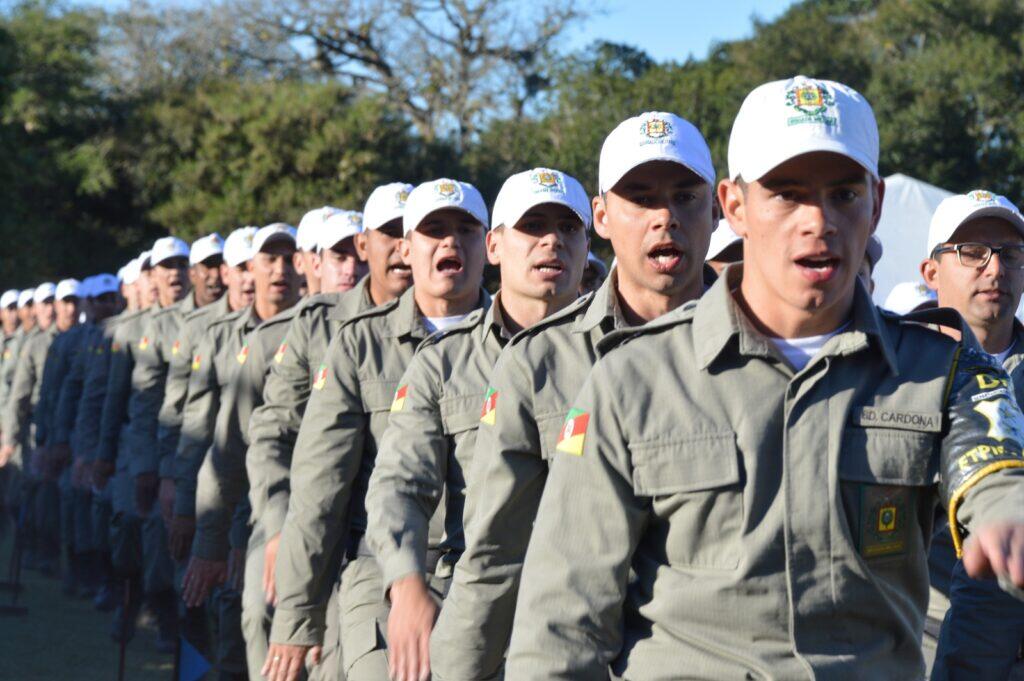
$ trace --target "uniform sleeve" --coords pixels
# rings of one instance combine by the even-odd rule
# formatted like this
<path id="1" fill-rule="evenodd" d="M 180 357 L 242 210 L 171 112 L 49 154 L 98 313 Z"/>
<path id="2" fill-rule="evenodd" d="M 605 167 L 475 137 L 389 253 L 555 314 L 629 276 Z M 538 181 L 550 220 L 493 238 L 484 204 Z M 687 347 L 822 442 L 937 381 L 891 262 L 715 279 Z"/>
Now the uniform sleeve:
<path id="1" fill-rule="evenodd" d="M 511 631 L 522 566 L 547 474 L 532 403 L 533 393 L 529 368 L 522 366 L 516 353 L 506 350 L 496 363 L 490 385 L 498 394 L 494 424 L 481 423 L 471 464 L 464 518 L 466 549 L 456 565 L 451 587 L 433 634 L 431 644 L 431 661 L 437 679 L 489 678 L 500 670 Z"/>
<path id="2" fill-rule="evenodd" d="M 363 410 L 357 373 L 344 330 L 332 340 L 325 357 L 326 376 L 315 383 L 298 436 L 291 468 L 292 486 L 304 492 L 290 498 L 287 522 L 282 532 L 277 560 L 276 584 L 279 602 L 274 615 L 270 638 L 275 643 L 314 645 L 323 641 L 326 602 L 335 577 L 329 570 L 335 551 L 345 534 L 348 523 L 348 510 L 353 484 L 360 466 L 368 420 Z"/>
<path id="3" fill-rule="evenodd" d="M 85 372 L 90 353 L 88 351 L 91 346 L 91 331 L 83 330 L 74 347 L 68 348 L 70 354 L 67 375 L 60 388 L 53 425 L 53 442 L 57 444 L 70 444 L 80 399 L 82 394 Z"/>
<path id="4" fill-rule="evenodd" d="M 635 496 L 632 483 L 632 465 L 615 407 L 628 387 L 611 383 L 602 363 L 598 363 L 574 404 L 586 416 L 581 455 L 559 452 L 555 453 L 527 553 L 506 669 L 506 679 L 561 679 L 606 681 L 609 664 L 621 650 L 623 623 L 622 612 L 633 554 L 648 516 L 649 501 Z"/>
<path id="5" fill-rule="evenodd" d="M 3 445 L 15 446 L 23 441 L 30 410 L 32 393 L 36 379 L 36 366 L 31 357 L 31 342 L 25 342 L 22 347 L 3 414 Z"/>
<path id="6" fill-rule="evenodd" d="M 94 347 L 92 359 L 87 364 L 80 403 L 77 411 L 75 428 L 82 457 L 88 461 L 95 460 L 99 437 L 99 425 L 102 414 L 109 364 L 109 340 L 101 339 Z"/>
<path id="7" fill-rule="evenodd" d="M 439 403 L 441 382 L 435 367 L 436 353 L 432 345 L 415 355 L 399 384 L 407 387 L 407 395 L 400 410 L 391 412 L 386 430 L 380 442 L 366 497 L 368 520 L 367 539 L 382 569 L 385 594 L 394 581 L 413 573 L 425 574 L 430 522 L 442 495 L 447 474 L 448 453 L 451 443 L 441 423 Z"/>
<path id="8" fill-rule="evenodd" d="M 127 331 L 121 333 L 119 328 L 110 348 L 106 387 L 102 409 L 96 458 L 111 463 L 116 462 L 121 429 L 127 414 L 127 407 L 131 386 L 131 376 L 133 360 L 128 347 L 129 340 Z"/>
<path id="9" fill-rule="evenodd" d="M 157 473 L 159 466 L 159 452 L 157 442 L 158 413 L 161 405 L 166 374 L 162 333 L 162 317 L 153 317 L 147 324 L 143 335 L 148 341 L 147 347 L 138 346 L 131 380 L 132 390 L 128 408 L 130 455 L 130 471 L 133 477 L 145 473 Z M 161 316 L 170 316 L 169 311 Z"/>
<path id="10" fill-rule="evenodd" d="M 59 383 L 57 377 L 59 372 L 58 368 L 60 363 L 59 350 L 65 339 L 57 337 L 50 344 L 46 352 L 37 402 L 31 416 L 35 429 L 34 435 L 36 448 L 49 444 L 50 431 L 55 403 L 55 394 L 59 389 Z"/>
<path id="11" fill-rule="evenodd" d="M 940 459 L 940 492 L 949 514 L 950 527 L 958 556 L 962 554 L 962 536 L 973 528 L 1000 521 L 1024 522 L 1024 416 L 1012 395 L 1012 385 L 1006 372 L 985 354 L 964 347 L 959 352 L 952 375 L 947 408 L 949 427 L 942 443 Z"/>
<path id="12" fill-rule="evenodd" d="M 192 358 L 195 348 L 193 338 L 195 331 L 190 324 L 184 324 L 178 338 L 174 343 L 169 354 L 163 400 L 158 414 L 157 441 L 159 461 L 159 473 L 161 478 L 174 478 L 174 458 L 181 431 L 183 410 L 188 390 Z"/>
<path id="13" fill-rule="evenodd" d="M 250 495 L 253 517 L 259 519 L 269 538 L 281 532 L 288 509 L 290 493 L 290 470 L 293 450 L 311 390 L 311 375 L 308 360 L 308 333 L 306 316 L 301 314 L 291 321 L 284 343 L 285 349 L 280 362 L 273 362 L 267 375 L 263 393 L 263 403 L 254 411 L 249 424 L 250 444 L 246 459 L 250 482 Z"/>
<path id="14" fill-rule="evenodd" d="M 173 467 L 175 482 L 175 506 L 174 511 L 176 515 L 190 517 L 196 515 L 196 495 L 198 475 L 212 441 L 220 392 L 214 357 L 215 342 L 212 333 L 206 333 L 198 344 L 191 363 L 191 373 L 182 416 L 182 426 Z"/>
<path id="15" fill-rule="evenodd" d="M 241 502 L 247 508 L 248 481 L 245 458 L 247 446 L 245 428 L 254 406 L 261 397 L 262 377 L 265 365 L 259 343 L 254 334 L 249 334 L 250 353 L 245 363 L 238 367 L 231 379 L 224 398 L 220 400 L 213 442 L 204 466 L 204 475 L 200 477 L 196 500 L 197 529 L 193 553 L 201 558 L 220 560 L 226 557 L 229 548 L 233 514 Z M 211 494 L 205 487 L 212 478 L 216 480 Z"/>

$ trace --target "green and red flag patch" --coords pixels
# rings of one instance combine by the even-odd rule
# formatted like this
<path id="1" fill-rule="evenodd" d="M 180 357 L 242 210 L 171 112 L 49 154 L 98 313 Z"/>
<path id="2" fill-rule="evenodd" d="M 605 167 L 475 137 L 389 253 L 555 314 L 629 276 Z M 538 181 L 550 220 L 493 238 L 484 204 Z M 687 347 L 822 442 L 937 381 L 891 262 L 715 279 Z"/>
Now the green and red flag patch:
<path id="1" fill-rule="evenodd" d="M 480 421 L 488 425 L 495 425 L 496 421 L 496 409 L 498 396 L 498 392 L 493 388 L 489 386 L 482 409 Z"/>
<path id="2" fill-rule="evenodd" d="M 589 414 L 581 410 L 571 409 L 568 413 L 555 450 L 577 456 L 582 456 L 585 436 L 589 421 Z"/>
<path id="3" fill-rule="evenodd" d="M 244 364 L 248 358 L 249 352 L 249 347 L 248 342 L 244 342 L 242 347 L 236 357 L 239 364 Z"/>
<path id="4" fill-rule="evenodd" d="M 285 356 L 287 348 L 287 343 L 283 342 L 279 347 L 276 352 L 274 356 L 274 362 L 279 365 L 283 360 Z"/>
<path id="5" fill-rule="evenodd" d="M 322 390 L 325 386 L 327 380 L 328 372 L 326 363 L 322 363 L 314 376 L 313 389 L 318 390 Z"/>
<path id="6" fill-rule="evenodd" d="M 404 407 L 405 401 L 408 394 L 409 386 L 407 385 L 402 385 L 396 390 L 390 410 L 392 412 L 396 412 L 401 411 Z"/>
<path id="7" fill-rule="evenodd" d="M 138 346 L 139 350 L 147 350 L 150 345 L 150 341 L 147 336 L 143 336 L 140 340 Z"/>
<path id="8" fill-rule="evenodd" d="M 181 345 L 180 340 L 175 340 L 172 346 L 171 351 L 172 356 L 176 356 L 180 353 Z"/>
<path id="9" fill-rule="evenodd" d="M 197 354 L 193 358 L 191 366 L 192 371 L 196 371 L 200 369 L 201 363 L 201 355 Z"/>

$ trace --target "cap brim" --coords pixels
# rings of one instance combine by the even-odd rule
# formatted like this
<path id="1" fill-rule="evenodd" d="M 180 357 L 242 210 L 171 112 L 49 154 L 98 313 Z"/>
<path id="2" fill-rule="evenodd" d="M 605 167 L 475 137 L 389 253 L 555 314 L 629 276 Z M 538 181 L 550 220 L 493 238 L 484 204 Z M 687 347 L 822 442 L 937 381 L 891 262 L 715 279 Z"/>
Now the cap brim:
<path id="1" fill-rule="evenodd" d="M 281 241 L 286 241 L 295 246 L 296 241 L 295 238 L 290 234 L 286 232 L 274 232 L 263 239 L 257 246 L 254 244 L 253 253 L 261 252 L 269 245 Z"/>
<path id="2" fill-rule="evenodd" d="M 681 160 L 677 156 L 663 155 L 658 154 L 650 157 L 639 159 L 634 163 L 622 169 L 620 173 L 607 183 L 607 186 L 601 186 L 601 192 L 605 193 L 611 190 L 620 182 L 623 177 L 636 168 L 647 163 L 654 162 L 671 162 L 681 166 L 692 172 L 703 180 L 706 184 L 714 184 L 714 178 L 709 178 L 691 165 Z"/>
<path id="3" fill-rule="evenodd" d="M 747 182 L 757 181 L 772 170 L 792 159 L 802 155 L 819 152 L 835 153 L 847 157 L 860 165 L 877 180 L 880 179 L 876 168 L 874 168 L 870 158 L 855 150 L 850 149 L 848 145 L 832 140 L 817 138 L 806 138 L 803 145 L 793 146 L 786 146 L 786 152 L 774 157 L 770 161 L 736 170 L 731 179 L 735 179 L 741 176 Z"/>
<path id="4" fill-rule="evenodd" d="M 526 205 L 519 211 L 509 218 L 510 224 L 502 223 L 506 227 L 514 227 L 528 211 L 541 205 L 550 204 L 560 205 L 565 207 L 572 211 L 581 221 L 585 228 L 589 228 L 591 224 L 591 215 L 584 216 L 578 209 L 571 205 L 569 201 L 559 197 L 539 197 L 537 201 Z"/>
<path id="5" fill-rule="evenodd" d="M 1024 236 L 1024 216 L 1003 206 L 993 205 L 995 206 L 984 206 L 972 211 L 962 218 L 956 226 L 950 231 L 948 236 L 942 241 L 948 241 L 955 236 L 956 232 L 968 222 L 983 217 L 993 217 L 1005 220 L 1014 226 L 1021 235 Z"/>

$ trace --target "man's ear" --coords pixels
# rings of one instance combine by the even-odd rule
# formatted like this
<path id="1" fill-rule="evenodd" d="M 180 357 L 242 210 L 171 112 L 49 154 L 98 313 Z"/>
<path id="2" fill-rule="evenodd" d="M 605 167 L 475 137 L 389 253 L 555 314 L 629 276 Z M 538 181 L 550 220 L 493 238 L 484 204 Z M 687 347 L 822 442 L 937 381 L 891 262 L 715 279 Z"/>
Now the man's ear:
<path id="1" fill-rule="evenodd" d="M 927 258 L 921 261 L 919 268 L 922 278 L 926 286 L 930 289 L 937 292 L 939 287 L 938 276 L 938 264 L 933 258 Z"/>
<path id="2" fill-rule="evenodd" d="M 500 266 L 500 248 L 503 237 L 504 226 L 500 226 L 486 232 L 485 239 L 485 245 L 488 262 L 494 266 Z"/>
<path id="3" fill-rule="evenodd" d="M 592 208 L 595 232 L 606 240 L 610 240 L 607 224 L 608 217 L 607 210 L 606 196 L 598 195 L 593 197 L 592 202 Z"/>
<path id="4" fill-rule="evenodd" d="M 302 251 L 297 250 L 293 253 L 292 258 L 293 266 L 297 273 L 304 275 L 306 274 L 305 269 L 305 265 Z"/>
<path id="5" fill-rule="evenodd" d="M 355 235 L 353 242 L 356 250 L 357 256 L 361 261 L 366 262 L 368 261 L 368 249 L 367 244 L 368 238 L 367 234 L 364 232 Z"/>
<path id="6" fill-rule="evenodd" d="M 742 188 L 736 180 L 724 179 L 719 182 L 717 194 L 722 216 L 739 236 L 746 238 L 748 233 L 745 218 L 745 207 L 746 197 Z"/>

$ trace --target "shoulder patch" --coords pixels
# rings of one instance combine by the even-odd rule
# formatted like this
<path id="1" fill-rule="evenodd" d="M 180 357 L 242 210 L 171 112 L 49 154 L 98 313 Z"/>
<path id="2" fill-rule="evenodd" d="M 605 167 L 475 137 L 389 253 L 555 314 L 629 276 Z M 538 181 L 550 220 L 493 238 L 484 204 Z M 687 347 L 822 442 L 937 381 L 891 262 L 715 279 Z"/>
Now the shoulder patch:
<path id="1" fill-rule="evenodd" d="M 314 390 L 321 390 L 325 387 L 328 375 L 328 369 L 326 363 L 322 363 L 314 376 L 314 380 L 312 386 Z"/>
<path id="2" fill-rule="evenodd" d="M 481 413 L 480 422 L 492 426 L 496 424 L 496 413 L 498 396 L 498 392 L 492 387 L 488 387 Z"/>
<path id="3" fill-rule="evenodd" d="M 556 445 L 556 450 L 562 452 L 576 456 L 582 456 L 586 432 L 589 422 L 589 414 L 581 410 L 571 409 L 568 413 Z"/>
<path id="4" fill-rule="evenodd" d="M 192 371 L 198 371 L 201 366 L 201 354 L 195 354 L 192 359 L 191 368 Z"/>
<path id="5" fill-rule="evenodd" d="M 236 356 L 236 359 L 239 364 L 245 364 L 248 358 L 250 350 L 248 341 L 244 341 L 240 350 Z"/>
<path id="6" fill-rule="evenodd" d="M 390 410 L 392 412 L 400 412 L 404 407 L 407 396 L 408 396 L 409 388 L 408 384 L 400 386 L 396 391 L 394 397 Z"/>
<path id="7" fill-rule="evenodd" d="M 288 345 L 287 346 L 287 342 L 282 342 L 275 353 L 273 357 L 273 361 L 277 364 L 281 364 L 285 357 Z"/>

